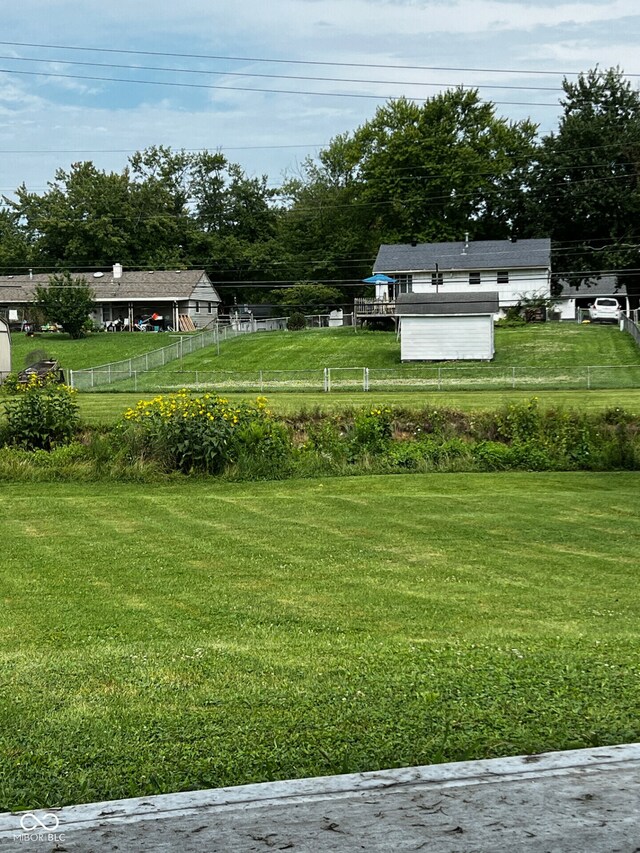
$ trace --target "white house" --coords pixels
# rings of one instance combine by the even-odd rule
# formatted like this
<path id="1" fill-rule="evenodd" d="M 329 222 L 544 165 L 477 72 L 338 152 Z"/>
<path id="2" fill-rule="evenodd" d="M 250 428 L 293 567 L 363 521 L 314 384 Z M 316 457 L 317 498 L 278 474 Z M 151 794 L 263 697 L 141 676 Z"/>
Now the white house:
<path id="1" fill-rule="evenodd" d="M 160 328 L 172 327 L 176 331 L 180 326 L 179 317 L 188 317 L 195 328 L 203 328 L 216 319 L 221 298 L 204 270 L 124 270 L 120 264 L 115 264 L 110 272 L 72 273 L 73 278 L 81 278 L 95 293 L 95 309 L 92 319 L 98 325 L 107 325 L 118 320 L 121 327 L 133 328 L 138 321 L 155 315 Z M 0 276 L 0 315 L 18 310 L 22 320 L 29 315 L 29 308 L 34 303 L 36 286 L 48 286 L 51 273 Z"/>
<path id="2" fill-rule="evenodd" d="M 372 272 L 388 275 L 396 281 L 392 284 L 376 285 L 376 302 L 390 302 L 403 293 L 445 293 L 492 294 L 497 292 L 500 310 L 517 304 L 521 298 L 539 296 L 549 299 L 551 272 L 551 241 L 544 239 L 475 241 L 443 243 L 381 244 Z"/>
<path id="3" fill-rule="evenodd" d="M 494 339 L 494 315 L 499 311 L 498 295 L 496 291 L 483 293 L 405 293 L 398 296 L 396 302 L 396 314 L 400 319 L 401 361 L 436 360 L 491 360 L 495 354 Z"/>

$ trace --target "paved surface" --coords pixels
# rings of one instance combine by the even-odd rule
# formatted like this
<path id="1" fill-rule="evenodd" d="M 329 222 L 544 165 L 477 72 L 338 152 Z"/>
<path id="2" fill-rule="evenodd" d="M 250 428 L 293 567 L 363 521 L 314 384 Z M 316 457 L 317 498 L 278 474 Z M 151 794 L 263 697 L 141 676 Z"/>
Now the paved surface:
<path id="1" fill-rule="evenodd" d="M 504 853 L 640 853 L 640 743 L 623 746 L 413 768 L 263 784 L 77 806 L 47 812 L 0 814 L 0 850 L 84 853 L 134 853 L 150 851 L 154 853 L 236 853 L 287 850 L 296 853 L 320 853 L 324 851 L 423 851 L 427 853 Z"/>

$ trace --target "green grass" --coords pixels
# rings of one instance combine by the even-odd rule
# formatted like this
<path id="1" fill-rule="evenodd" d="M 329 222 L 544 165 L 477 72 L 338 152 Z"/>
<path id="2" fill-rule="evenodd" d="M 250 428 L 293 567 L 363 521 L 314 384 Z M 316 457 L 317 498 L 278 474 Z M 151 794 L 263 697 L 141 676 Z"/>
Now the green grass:
<path id="1" fill-rule="evenodd" d="M 58 359 L 64 369 L 82 369 L 128 358 L 170 345 L 178 339 L 174 333 L 105 333 L 93 334 L 79 340 L 73 340 L 65 334 L 40 333 L 28 338 L 19 332 L 11 335 L 12 345 L 12 365 L 15 372 L 25 368 L 27 356 L 35 350 L 44 350 L 48 356 Z"/>
<path id="2" fill-rule="evenodd" d="M 270 408 L 276 413 L 288 415 L 317 409 L 330 412 L 381 403 L 385 405 L 413 409 L 421 409 L 427 407 L 443 407 L 467 411 L 488 410 L 504 406 L 512 402 L 530 400 L 534 392 L 543 407 L 563 407 L 569 409 L 596 411 L 617 407 L 636 413 L 640 412 L 640 389 L 617 390 L 517 392 L 462 392 L 334 393 L 274 393 L 267 396 Z M 102 393 L 98 394 L 79 394 L 78 399 L 81 415 L 85 422 L 94 425 L 109 425 L 118 420 L 127 408 L 135 406 L 140 399 L 152 399 L 153 394 L 133 393 Z M 255 399 L 256 394 L 224 394 L 227 398 L 235 401 Z"/>
<path id="3" fill-rule="evenodd" d="M 198 483 L 164 486 L 15 485 L 1 494 L 0 637 L 0 808 L 29 808 L 275 779 L 640 740 L 639 599 L 637 594 L 638 474 L 606 474 L 413 475 L 253 484 Z"/>
<path id="4" fill-rule="evenodd" d="M 394 332 L 355 331 L 351 328 L 285 332 L 256 333 L 221 343 L 219 356 L 215 347 L 208 347 L 184 358 L 180 364 L 181 369 L 209 371 L 224 370 L 251 371 L 262 370 L 308 370 L 325 368 L 353 367 L 385 368 L 401 366 L 399 343 Z M 497 366 L 565 367 L 570 366 L 640 364 L 640 350 L 629 335 L 621 333 L 616 327 L 602 325 L 554 324 L 530 324 L 514 329 L 496 328 L 496 356 L 492 363 Z M 164 369 L 171 373 L 177 366 L 176 361 Z"/>

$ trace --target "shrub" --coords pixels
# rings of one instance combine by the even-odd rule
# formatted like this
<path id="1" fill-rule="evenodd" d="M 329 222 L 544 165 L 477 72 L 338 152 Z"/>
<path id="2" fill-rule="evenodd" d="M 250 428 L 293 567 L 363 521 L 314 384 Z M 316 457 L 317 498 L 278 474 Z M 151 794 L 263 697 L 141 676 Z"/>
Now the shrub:
<path id="1" fill-rule="evenodd" d="M 20 392 L 21 388 L 21 384 L 18 379 L 18 375 L 15 373 L 9 373 L 5 378 L 0 388 L 0 391 L 5 395 L 14 395 Z"/>
<path id="2" fill-rule="evenodd" d="M 307 439 L 303 450 L 314 451 L 323 458 L 336 461 L 346 461 L 349 453 L 349 445 L 345 438 L 345 434 L 338 424 L 327 415 L 320 421 L 307 424 Z"/>
<path id="3" fill-rule="evenodd" d="M 125 412 L 121 426 L 123 435 L 136 454 L 148 454 L 164 462 L 166 468 L 184 472 L 197 471 L 213 474 L 220 473 L 227 464 L 235 462 L 241 448 L 256 447 L 260 436 L 266 440 L 268 436 L 273 446 L 277 443 L 277 430 L 258 432 L 257 425 L 266 426 L 271 417 L 264 398 L 258 398 L 255 404 L 243 403 L 233 406 L 224 398 L 209 394 L 193 398 L 183 391 L 178 394 L 158 397 L 150 401 L 141 401 L 136 407 Z"/>
<path id="4" fill-rule="evenodd" d="M 512 403 L 497 413 L 496 420 L 499 436 L 505 440 L 512 441 L 526 442 L 540 435 L 542 416 L 538 404 L 538 399 L 535 397 L 524 403 Z"/>
<path id="5" fill-rule="evenodd" d="M 393 429 L 393 414 L 391 409 L 387 407 L 372 407 L 357 413 L 354 419 L 353 429 L 351 439 L 352 448 L 354 453 L 366 452 L 370 454 L 384 453 L 388 447 L 392 437 Z"/>
<path id="6" fill-rule="evenodd" d="M 499 442 L 487 441 L 480 441 L 472 447 L 472 454 L 475 461 L 480 469 L 486 471 L 497 471 L 506 470 L 513 465 L 513 455 L 511 449 L 508 445 Z"/>
<path id="7" fill-rule="evenodd" d="M 6 422 L 2 430 L 3 443 L 29 450 L 50 450 L 56 446 L 68 443 L 73 437 L 79 427 L 79 416 L 75 390 L 63 384 L 48 384 L 42 385 L 37 376 L 33 375 L 27 385 L 20 386 L 16 397 L 5 402 Z"/>
<path id="8" fill-rule="evenodd" d="M 304 315 L 300 312 L 294 312 L 289 316 L 287 323 L 287 329 L 290 331 L 296 331 L 305 329 L 306 325 L 306 320 Z"/>
<path id="9" fill-rule="evenodd" d="M 235 474 L 242 479 L 282 479 L 290 475 L 293 467 L 293 446 L 289 431 L 284 424 L 261 418 L 252 420 L 237 430 L 233 438 L 231 456 L 234 461 Z"/>

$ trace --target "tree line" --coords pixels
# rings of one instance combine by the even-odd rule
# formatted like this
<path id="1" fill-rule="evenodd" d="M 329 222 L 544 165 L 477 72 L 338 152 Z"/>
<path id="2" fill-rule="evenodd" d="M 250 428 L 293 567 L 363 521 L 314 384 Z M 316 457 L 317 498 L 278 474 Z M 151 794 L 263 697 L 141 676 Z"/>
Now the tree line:
<path id="1" fill-rule="evenodd" d="M 356 294 L 354 286 L 369 274 L 380 243 L 462 240 L 466 232 L 475 240 L 551 236 L 554 273 L 587 286 L 597 272 L 616 272 L 632 291 L 638 291 L 639 243 L 636 233 L 640 203 L 640 95 L 619 69 L 595 70 L 564 81 L 558 129 L 542 137 L 532 120 L 511 121 L 497 115 L 495 105 L 480 99 L 477 90 L 449 89 L 419 104 L 402 98 L 385 103 L 360 128 L 336 136 L 315 158 L 306 159 L 299 174 L 272 188 L 266 175 L 251 177 L 219 152 L 185 152 L 158 145 L 133 154 L 121 172 L 106 172 L 85 161 L 57 171 L 44 193 L 34 193 L 22 184 L 0 210 L 0 273 L 20 273 L 29 268 L 48 270 L 105 268 L 118 261 L 128 268 L 205 268 L 225 301 L 291 302 L 282 284 L 323 283 L 322 301 L 327 302 L 332 287 L 346 303 Z M 313 300 L 313 289 L 305 288 L 303 298 Z"/>

